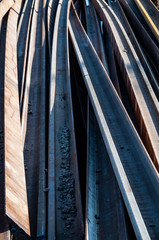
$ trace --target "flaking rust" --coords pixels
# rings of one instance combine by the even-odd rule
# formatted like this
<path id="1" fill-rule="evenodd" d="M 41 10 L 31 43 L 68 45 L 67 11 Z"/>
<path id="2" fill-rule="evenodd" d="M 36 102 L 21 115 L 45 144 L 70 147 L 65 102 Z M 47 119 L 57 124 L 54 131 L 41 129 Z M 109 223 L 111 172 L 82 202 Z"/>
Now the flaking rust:
<path id="1" fill-rule="evenodd" d="M 71 150 L 70 141 L 70 130 L 65 126 L 59 130 L 58 139 L 60 146 L 61 156 L 62 154 L 60 169 L 59 184 L 56 190 L 60 192 L 59 198 L 59 202 L 60 202 L 59 208 L 61 211 L 62 219 L 64 222 L 64 237 L 68 239 L 73 239 L 74 233 L 74 222 L 77 215 L 76 199 L 75 194 L 75 180 L 71 170 L 71 163 L 70 148 Z"/>

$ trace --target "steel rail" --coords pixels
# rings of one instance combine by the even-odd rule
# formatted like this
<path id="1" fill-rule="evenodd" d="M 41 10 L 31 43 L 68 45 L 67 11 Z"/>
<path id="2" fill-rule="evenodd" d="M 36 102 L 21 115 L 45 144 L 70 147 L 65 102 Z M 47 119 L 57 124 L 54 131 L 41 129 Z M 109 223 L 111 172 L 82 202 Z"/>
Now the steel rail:
<path id="1" fill-rule="evenodd" d="M 153 73 L 149 64 L 144 54 L 132 29 L 119 3 L 120 2 L 115 2 L 111 3 L 110 1 L 110 6 L 120 21 L 125 30 L 128 34 L 130 40 L 137 54 L 144 69 L 147 76 L 148 80 L 153 88 L 154 93 L 156 94 L 156 97 L 159 101 L 159 84 Z"/>
<path id="2" fill-rule="evenodd" d="M 129 239 L 124 210 L 123 204 L 119 188 L 116 181 L 110 162 L 98 125 L 89 98 L 88 99 L 88 106 L 87 127 L 88 131 L 87 136 L 87 180 L 86 189 L 86 218 L 85 223 L 86 239 L 107 239 L 105 238 L 114 239 Z M 104 48 L 103 44 L 96 14 L 94 8 L 92 7 L 92 3 L 88 2 L 86 6 L 86 14 L 87 32 L 88 36 L 107 71 L 109 73 L 108 65 L 104 53 Z M 117 88 L 119 91 L 118 85 L 114 84 Z M 116 229 L 116 231 L 112 231 L 112 229 Z M 114 199 L 113 204 L 111 199 Z"/>
<path id="3" fill-rule="evenodd" d="M 147 148 L 150 155 L 157 169 L 159 170 L 159 148 L 158 143 L 159 121 L 159 103 L 154 93 L 145 73 L 143 68 L 135 51 L 126 33 L 121 24 L 111 9 L 104 1 L 100 0 L 91 0 L 103 21 L 105 26 L 110 34 L 111 40 L 113 44 L 117 58 L 119 64 L 128 90 L 130 93 L 131 100 L 139 127 L 140 134 L 144 143 Z"/>
<path id="4" fill-rule="evenodd" d="M 31 17 L 28 23 L 29 27 L 27 35 L 28 38 L 26 46 L 25 51 L 27 51 L 26 68 L 23 73 L 24 81 L 22 92 L 22 98 L 21 107 L 22 111 L 21 124 L 22 135 L 23 137 L 24 155 L 26 171 L 26 176 L 28 193 L 29 211 L 30 215 L 31 231 L 31 235 L 33 240 L 40 231 L 44 232 L 43 226 L 45 226 L 45 207 L 43 209 L 43 214 L 37 219 L 39 207 L 45 205 L 45 173 L 44 171 L 46 159 L 45 150 L 46 152 L 45 137 L 45 76 L 45 57 L 45 30 L 43 24 L 43 11 L 44 1 L 36 0 L 32 2 L 32 6 Z M 25 20 L 22 24 L 26 25 Z M 44 173 L 40 175 L 42 171 Z"/>
<path id="5" fill-rule="evenodd" d="M 135 232 L 138 239 L 156 239 L 159 235 L 158 229 L 157 229 L 159 218 L 159 205 L 158 207 L 159 195 L 158 188 L 159 182 L 158 174 L 153 166 L 149 157 L 122 104 L 115 90 L 89 40 L 78 20 L 77 16 L 71 11 L 69 29 L 70 35 L 83 76 L 95 113 L 107 150 L 110 159 L 126 206 Z"/>
<path id="6" fill-rule="evenodd" d="M 28 40 L 28 44 L 26 44 L 25 53 L 26 54 L 28 55 L 26 60 L 23 73 L 22 86 L 21 94 L 20 98 L 21 116 L 21 124 L 22 132 L 23 144 L 24 146 L 26 136 L 27 126 L 27 117 L 28 111 L 29 97 L 30 85 L 31 81 L 31 77 L 32 65 L 34 57 L 34 52 L 36 49 L 36 29 L 38 32 L 37 23 L 37 13 L 38 9 L 35 8 L 35 4 L 37 4 L 37 2 L 38 1 L 34 0 L 32 6 L 33 9 L 31 10 L 34 11 L 30 14 L 33 14 L 32 18 L 29 23 L 30 24 L 30 28 L 28 31 L 27 35 Z M 30 32 L 30 39 L 29 36 L 29 30 Z M 41 31 L 40 28 L 39 31 Z"/>
<path id="7" fill-rule="evenodd" d="M 143 16 L 146 21 L 150 27 L 156 38 L 159 43 L 159 22 L 158 20 L 159 12 L 155 6 L 154 8 L 154 5 L 150 2 L 152 1 L 146 0 L 135 0 L 135 2 Z"/>
<path id="8" fill-rule="evenodd" d="M 30 1 L 25 1 L 20 18 L 18 26 L 18 34 L 17 47 L 18 65 L 18 81 L 19 89 L 20 103 L 21 113 L 22 111 L 22 98 L 24 89 L 25 77 L 27 65 L 28 46 L 29 42 L 29 37 L 31 25 L 32 16 L 34 4 L 34 1 L 32 0 Z"/>
<path id="9" fill-rule="evenodd" d="M 104 30 L 103 36 L 105 49 L 106 49 L 107 59 L 109 59 L 108 64 L 109 71 L 109 75 L 113 84 L 115 87 L 120 97 L 121 97 L 121 90 L 119 84 L 119 79 L 117 71 L 117 68 L 115 60 L 115 55 L 113 47 L 109 36 L 108 33 L 107 34 L 105 27 Z"/>
<path id="10" fill-rule="evenodd" d="M 87 172 L 86 199 L 86 224 L 85 228 L 86 234 L 86 239 L 113 239 L 131 239 L 130 231 L 130 227 L 128 221 L 125 216 L 125 211 L 119 187 L 116 180 L 111 164 L 110 160 L 103 141 L 96 118 L 92 109 L 91 104 L 89 104 L 88 121 L 88 149 Z"/>
<path id="11" fill-rule="evenodd" d="M 21 96 L 20 100 L 22 115 L 21 123 L 23 136 L 23 141 L 25 157 L 25 163 L 27 180 L 27 184 L 29 196 L 29 204 L 31 224 L 31 228 L 32 238 L 39 237 L 46 237 L 46 196 L 47 192 L 46 183 L 46 35 L 45 31 L 46 23 L 46 1 L 38 1 L 36 0 L 25 4 L 23 10 L 23 14 L 20 19 L 19 26 L 19 39 L 18 37 L 19 45 L 19 67 L 21 67 L 20 71 L 22 71 L 19 81 L 21 82 L 21 76 L 22 74 L 22 81 Z M 40 108 L 37 108 L 38 104 Z"/>
<path id="12" fill-rule="evenodd" d="M 47 201 L 46 194 L 48 194 L 47 183 L 46 176 L 47 178 L 46 170 L 47 172 L 47 160 L 48 162 L 47 155 L 47 109 L 47 102 L 46 104 L 47 93 L 46 89 L 47 83 L 46 84 L 47 78 L 47 72 L 46 63 L 47 65 L 46 57 L 47 45 L 46 30 L 47 20 L 46 22 L 47 6 L 47 0 L 43 0 L 42 13 L 42 26 L 41 24 L 42 32 L 42 36 L 41 45 L 42 49 L 41 58 L 41 72 L 42 78 L 40 89 L 41 87 L 41 103 L 40 124 L 40 147 L 39 168 L 39 178 L 38 197 L 38 201 L 37 222 L 37 237 L 39 236 L 45 238 L 46 238 L 47 226 L 46 218 L 47 216 Z"/>
<path id="13" fill-rule="evenodd" d="M 5 65 L 5 50 L 6 40 L 7 20 L 8 18 L 7 13 L 3 18 L 1 22 L 0 44 L 0 80 L 0 110 L 1 108 L 0 115 L 0 184 L 0 210 L 0 231 L 2 234 L 0 235 L 1 239 L 3 235 L 3 238 L 6 233 L 5 233 L 9 228 L 8 220 L 6 214 L 5 215 L 6 210 L 5 205 L 6 198 L 5 197 L 5 159 L 4 140 L 4 93 Z M 10 240 L 9 237 L 8 240 Z"/>
<path id="14" fill-rule="evenodd" d="M 108 74 L 110 76 L 109 70 L 110 72 L 110 64 L 108 68 L 108 54 L 109 56 L 111 55 L 107 52 L 105 52 L 103 41 L 100 29 L 99 24 L 95 10 L 90 1 L 87 1 L 85 0 L 85 2 L 86 22 L 88 37 L 89 37 L 91 42 L 92 42 L 95 49 Z M 117 77 L 117 75 L 114 62 L 112 61 L 115 61 L 113 57 L 111 56 L 112 57 L 111 62 L 114 68 L 113 70 L 114 72 L 113 79 L 111 79 L 119 94 L 120 96 L 120 89 Z M 113 53 L 110 48 L 109 51 L 110 51 L 112 55 Z M 110 58 L 109 57 L 109 59 L 110 62 Z M 76 11 L 77 13 L 77 10 Z"/>
<path id="15" fill-rule="evenodd" d="M 45 1 L 35 0 L 31 29 L 29 47 L 27 68 L 23 107 L 24 111 L 22 122 L 26 120 L 27 127 L 26 132 L 25 151 L 25 155 L 27 162 L 27 182 L 29 191 L 30 211 L 31 226 L 32 238 L 34 238 L 38 235 L 43 234 L 44 236 L 46 232 L 45 219 L 46 210 L 45 201 L 45 196 L 46 192 L 45 187 L 45 175 L 46 153 L 46 142 L 45 107 L 45 84 L 46 79 L 45 70 L 45 58 L 46 44 L 44 22 L 43 18 Z"/>
<path id="16" fill-rule="evenodd" d="M 55 239 L 55 218 L 56 220 L 55 211 L 55 198 L 56 200 L 55 191 L 56 186 L 55 175 L 55 163 L 54 156 L 55 148 L 54 144 L 55 140 L 54 131 L 54 112 L 55 92 L 55 79 L 56 69 L 57 39 L 57 34 L 58 30 L 59 20 L 61 9 L 60 4 L 61 6 L 61 1 L 58 1 L 58 5 L 56 13 L 54 31 L 53 29 L 53 43 L 51 55 L 52 56 L 51 61 L 50 85 L 49 100 L 50 100 L 49 107 L 49 131 L 48 129 L 49 134 L 48 159 L 48 184 L 49 188 L 48 197 L 48 217 L 47 221 L 48 225 L 47 227 L 48 239 L 49 240 Z M 57 32 L 55 36 L 54 32 Z"/>
<path id="17" fill-rule="evenodd" d="M 53 33 L 54 27 L 56 14 L 58 2 L 58 0 L 49 0 L 47 14 L 47 20 L 48 36 L 49 50 L 50 54 L 50 58 L 51 60 L 52 46 Z"/>
<path id="18" fill-rule="evenodd" d="M 157 46 L 151 38 L 148 32 L 148 30 L 149 29 L 145 28 L 145 25 L 140 18 L 138 13 L 136 13 L 136 9 L 137 10 L 139 11 L 137 7 L 134 10 L 134 2 L 130 0 L 119 0 L 120 3 L 126 14 L 129 21 L 135 30 L 137 34 L 136 35 L 140 41 L 140 43 L 143 47 L 148 56 L 150 61 L 153 65 L 155 69 L 159 76 L 159 71 L 158 67 L 159 61 L 159 50 Z M 144 35 L 144 39 L 143 37 Z"/>
<path id="19" fill-rule="evenodd" d="M 60 0 L 58 4 L 54 28 L 52 52 L 50 87 L 50 107 L 49 130 L 49 149 L 48 182 L 49 186 L 48 199 L 48 239 L 80 239 L 83 235 L 83 228 L 80 191 L 79 184 L 78 169 L 76 149 L 74 126 L 72 103 L 70 78 L 68 46 L 68 25 L 67 27 L 70 6 L 71 2 L 70 0 Z"/>
<path id="20" fill-rule="evenodd" d="M 18 225 L 28 234 L 30 234 L 28 207 L 27 195 L 24 165 L 23 151 L 20 120 L 19 96 L 18 93 L 18 84 L 17 61 L 17 24 L 21 6 L 22 2 L 23 1 L 19 0 L 12 6 L 8 16 L 7 26 L 5 58 L 5 66 L 4 103 L 5 107 L 4 114 L 5 123 L 4 121 L 5 151 L 5 184 L 6 210 L 6 214 Z"/>
<path id="21" fill-rule="evenodd" d="M 107 71 L 108 72 L 109 72 L 108 67 L 108 65 L 106 57 L 104 53 L 105 53 L 103 42 L 103 40 L 101 34 L 97 17 L 95 10 L 90 1 L 89 4 L 86 5 L 86 2 L 85 4 L 86 20 L 86 24 L 88 36 L 89 37 L 91 42 L 93 42 L 93 45 L 96 50 L 97 53 L 102 62 L 105 67 Z"/>
<path id="22" fill-rule="evenodd" d="M 126 3 L 128 8 L 129 6 L 133 12 L 133 13 L 138 20 L 142 26 L 146 31 L 146 32 L 149 36 L 151 40 L 152 41 L 159 47 L 158 41 L 157 40 L 149 26 L 141 13 L 136 4 L 134 0 L 124 0 Z M 129 16 L 127 16 L 128 18 L 129 20 Z M 122 0 L 120 0 L 121 3 Z"/>
<path id="23" fill-rule="evenodd" d="M 81 8 L 80 3 L 79 1 L 74 1 L 74 5 L 76 10 L 79 16 Z"/>

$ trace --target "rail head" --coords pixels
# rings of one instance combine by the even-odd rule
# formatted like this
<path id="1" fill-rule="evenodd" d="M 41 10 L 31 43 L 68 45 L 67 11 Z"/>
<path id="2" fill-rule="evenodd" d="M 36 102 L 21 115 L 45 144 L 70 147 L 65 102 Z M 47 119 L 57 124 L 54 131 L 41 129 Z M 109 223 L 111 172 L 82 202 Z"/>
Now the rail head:
<path id="1" fill-rule="evenodd" d="M 69 23 L 69 30 L 73 44 L 74 45 L 76 54 L 78 57 L 79 64 L 82 66 L 82 70 L 83 76 L 86 82 L 90 98 L 94 108 L 96 110 L 96 114 L 98 114 L 98 120 L 100 123 L 100 128 L 104 137 L 104 141 L 107 147 L 107 150 L 109 154 L 110 159 L 111 159 L 114 171 L 116 176 L 124 199 L 128 210 L 131 217 L 131 220 L 135 230 L 137 238 L 140 239 L 150 239 L 150 237 L 147 230 L 143 220 L 137 204 L 129 183 L 125 172 L 122 165 L 118 154 L 114 143 L 110 133 L 99 103 L 91 82 L 91 80 L 88 73 L 86 68 L 85 67 L 84 61 L 81 54 L 74 36 L 73 33 L 70 22 Z"/>
<path id="2" fill-rule="evenodd" d="M 78 213 L 75 219 L 79 222 L 83 218 L 80 218 L 80 197 L 78 185 L 78 175 L 76 159 L 76 151 L 73 120 L 71 97 L 69 56 L 68 35 L 68 22 L 71 0 L 60 0 L 58 3 L 57 8 L 54 27 L 52 46 L 51 70 L 50 81 L 50 94 L 49 117 L 49 182 L 49 186 L 50 190 L 48 194 L 48 206 L 49 210 L 48 219 L 48 232 L 49 238 L 47 239 L 52 239 L 52 236 L 57 237 L 64 231 L 63 226 L 65 220 L 59 223 L 59 215 L 61 215 L 61 212 L 57 198 L 59 199 L 59 194 L 55 186 L 60 185 L 60 179 L 57 178 L 58 173 L 62 175 L 61 164 L 61 154 L 59 148 L 59 141 L 58 137 L 59 133 L 63 128 L 67 128 L 71 130 L 70 135 L 71 148 L 70 149 L 70 161 L 74 168 L 74 172 L 73 174 L 75 181 L 77 184 L 75 193 L 77 201 L 74 202 L 78 205 Z M 58 96 L 64 95 L 64 97 L 58 109 L 59 103 Z M 56 234 L 55 227 L 55 222 L 58 221 L 57 225 L 58 229 Z M 82 224 L 78 226 L 78 231 L 80 231 L 80 226 L 82 229 Z M 76 228 L 76 233 L 77 235 L 77 225 Z"/>
<path id="3" fill-rule="evenodd" d="M 149 82 L 143 68 L 135 51 L 123 27 L 118 19 L 109 6 L 102 0 L 91 0 L 93 3 L 100 16 L 103 20 L 106 27 L 110 32 L 111 40 L 114 46 L 115 51 L 123 73 L 127 88 L 131 89 L 131 97 L 132 105 L 135 111 L 136 118 L 139 119 L 140 133 L 151 156 L 152 160 L 155 164 L 157 169 L 159 169 L 159 152 L 158 131 L 159 127 L 158 123 L 159 109 L 159 103 Z M 143 131 L 143 126 L 146 133 L 146 137 L 144 136 Z"/>
<path id="4" fill-rule="evenodd" d="M 135 2 L 141 13 L 148 24 L 153 33 L 159 43 L 159 25 L 158 18 L 159 12 L 151 3 L 151 1 L 145 1 L 139 0 L 135 0 Z"/>
<path id="5" fill-rule="evenodd" d="M 133 225 L 135 230 L 136 236 L 140 239 L 150 239 L 150 237 L 142 217 L 131 188 L 125 172 L 121 162 L 116 148 L 110 132 L 106 121 L 101 108 L 97 97 L 95 91 L 91 82 L 91 79 L 88 72 L 79 48 L 74 34 L 71 26 L 71 22 L 69 22 L 69 31 L 71 38 L 76 54 L 79 63 L 81 67 L 82 72 L 88 91 L 93 107 L 96 113 L 104 141 L 105 142 L 108 153 L 111 160 L 114 171 L 124 199 L 131 219 Z"/>

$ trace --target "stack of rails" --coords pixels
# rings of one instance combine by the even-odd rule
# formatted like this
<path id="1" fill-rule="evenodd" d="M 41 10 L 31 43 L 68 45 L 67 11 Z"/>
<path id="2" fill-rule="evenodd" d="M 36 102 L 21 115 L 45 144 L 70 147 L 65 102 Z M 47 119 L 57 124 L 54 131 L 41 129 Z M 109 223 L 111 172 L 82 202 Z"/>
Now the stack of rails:
<path id="1" fill-rule="evenodd" d="M 23 10 L 23 14 L 21 17 L 19 27 L 19 39 L 18 37 L 19 49 L 18 53 L 19 59 L 19 76 L 21 77 L 19 80 L 21 113 L 21 124 L 23 140 L 24 154 L 26 174 L 29 210 L 30 215 L 31 235 L 33 239 L 36 237 L 45 237 L 46 231 L 46 196 L 47 192 L 46 183 L 46 87 L 46 35 L 45 31 L 46 21 L 46 1 L 33 0 L 35 1 L 26 1 Z M 21 68 L 24 71 L 21 73 Z"/>
<path id="2" fill-rule="evenodd" d="M 142 25 L 143 27 L 150 36 L 151 38 L 155 43 L 156 45 L 157 43 L 157 47 L 158 45 L 159 47 L 158 42 L 155 36 L 150 27 L 150 23 L 149 25 L 147 20 L 146 22 L 146 15 L 144 19 L 144 15 L 141 12 L 139 8 L 137 6 L 135 2 L 135 0 L 121 0 L 119 1 L 123 4 L 124 3 L 125 5 L 125 2 L 127 6 L 125 7 L 128 8 L 126 7 L 130 8 L 134 15 L 135 16 L 136 16 L 139 21 Z M 130 14 L 130 18 L 129 18 L 128 14 L 127 17 L 129 20 L 131 17 L 131 16 Z M 137 2 L 140 2 L 141 6 L 142 5 L 140 1 Z M 145 12 L 146 14 L 146 11 Z M 149 19 L 150 21 L 150 18 Z"/>
<path id="3" fill-rule="evenodd" d="M 124 206 L 119 187 L 116 180 L 110 161 L 109 157 L 104 144 L 97 121 L 90 102 L 88 99 L 88 106 L 87 129 L 88 133 L 87 142 L 87 170 L 86 203 L 86 218 L 85 223 L 86 235 L 87 239 L 127 239 L 131 238 L 130 230 L 131 228 L 127 219 Z M 109 75 L 109 69 L 106 57 L 104 53 L 104 47 L 102 37 L 100 31 L 96 13 L 91 1 L 88 5 L 86 2 L 86 14 L 87 32 L 88 36 L 91 41 L 107 72 Z M 113 82 L 119 94 L 120 94 L 118 79 L 116 75 L 114 75 Z M 112 229 L 117 229 L 113 233 Z M 115 67 L 115 61 L 113 65 Z M 110 200 L 114 198 L 114 201 Z M 114 60 L 114 57 L 111 62 Z"/>
<path id="4" fill-rule="evenodd" d="M 92 1 L 96 8 L 105 25 L 109 32 L 117 58 L 125 83 L 131 99 L 132 105 L 134 109 L 135 115 L 139 125 L 140 134 L 157 169 L 159 169 L 159 152 L 158 139 L 159 123 L 158 118 L 159 104 L 157 99 L 146 75 L 144 70 L 134 49 L 129 39 L 127 34 L 116 16 L 107 4 L 103 1 Z"/>
<path id="5" fill-rule="evenodd" d="M 140 46 L 138 41 L 134 34 L 128 21 L 118 1 L 116 4 L 110 3 L 110 5 L 113 11 L 116 15 L 120 21 L 120 22 L 125 29 L 129 36 L 129 38 L 137 54 L 142 65 L 144 69 L 148 79 L 152 87 L 154 92 L 155 92 L 156 96 L 158 99 L 159 101 L 159 86 L 157 82 L 153 72 L 151 69 L 151 67 L 147 60 L 141 47 Z"/>
<path id="6" fill-rule="evenodd" d="M 157 40 L 159 43 L 159 26 L 158 15 L 158 11 L 154 5 L 153 5 L 151 1 L 146 0 L 142 1 L 144 0 L 135 0 L 135 2 L 138 7 L 144 18 L 148 24 L 150 28 Z"/>
<path id="7" fill-rule="evenodd" d="M 147 24 L 140 12 L 135 4 L 132 0 L 119 0 L 120 3 L 123 9 L 124 10 L 128 20 L 132 27 L 138 40 L 139 40 L 141 46 L 144 50 L 146 56 L 149 60 L 155 69 L 158 74 L 159 74 L 159 70 L 157 66 L 158 66 L 159 60 L 159 48 L 158 50 L 159 45 L 155 37 L 150 29 Z"/>
<path id="8" fill-rule="evenodd" d="M 158 200 L 159 196 L 158 191 L 158 175 L 133 126 L 128 117 L 118 97 L 115 92 L 105 71 L 91 45 L 86 35 L 80 26 L 76 16 L 73 12 L 70 17 L 70 23 L 69 28 L 71 37 L 79 63 L 88 91 L 102 134 L 113 168 L 129 214 L 133 225 L 136 236 L 140 239 L 154 239 L 158 236 L 157 227 L 159 219 L 158 213 Z M 153 229 L 151 228 L 153 222 L 157 222 L 153 224 Z M 149 179 L 147 178 L 147 174 L 149 174 Z M 151 195 L 152 199 L 148 199 Z M 151 205 L 153 201 L 154 206 Z M 143 181 L 145 184 L 143 187 Z"/>
<path id="9" fill-rule="evenodd" d="M 50 108 L 49 131 L 49 163 L 48 167 L 49 173 L 48 185 L 49 189 L 48 202 L 48 206 L 49 210 L 48 215 L 48 239 L 58 238 L 59 239 L 82 239 L 83 233 L 83 225 L 80 190 L 79 183 L 77 158 L 74 125 L 70 79 L 70 77 L 68 47 L 68 20 L 71 1 L 64 0 L 60 0 L 57 8 L 53 38 L 50 85 Z"/>
<path id="10" fill-rule="evenodd" d="M 159 234 L 159 177 L 159 67 L 159 32 L 158 9 L 148 0 L 121 0 L 117 1 L 105 0 L 57 0 L 0 0 L 0 148 L 0 239 L 9 240 L 12 235 L 13 240 L 46 239 L 91 239 L 159 239 Z M 79 130 L 77 125 L 82 120 Z M 87 148 L 87 157 L 86 151 L 78 152 Z"/>

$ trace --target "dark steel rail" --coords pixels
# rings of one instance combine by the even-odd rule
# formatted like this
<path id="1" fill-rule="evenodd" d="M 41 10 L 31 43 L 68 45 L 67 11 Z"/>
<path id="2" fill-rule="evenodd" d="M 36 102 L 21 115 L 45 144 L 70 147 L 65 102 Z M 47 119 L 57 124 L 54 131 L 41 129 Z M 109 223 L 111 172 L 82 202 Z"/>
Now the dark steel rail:
<path id="1" fill-rule="evenodd" d="M 159 43 L 159 23 L 158 18 L 159 12 L 155 6 L 153 5 L 151 1 L 147 0 L 135 0 L 135 2 L 143 16 L 146 21 L 151 29 L 157 40 Z"/>
<path id="2" fill-rule="evenodd" d="M 138 239 L 154 239 L 158 238 L 159 234 L 158 226 L 159 222 L 159 208 L 158 203 L 159 199 L 158 184 L 159 186 L 158 174 L 154 168 L 149 157 L 134 128 L 120 100 L 113 87 L 111 82 L 93 48 L 77 17 L 74 12 L 71 12 L 69 30 L 76 54 L 84 79 L 93 107 L 103 138 L 116 177 L 128 212 L 136 235 Z"/>
<path id="3" fill-rule="evenodd" d="M 21 121 L 24 149 L 24 154 L 28 195 L 29 211 L 30 215 L 31 233 L 32 239 L 35 239 L 37 235 L 43 235 L 45 238 L 46 230 L 46 208 L 45 197 L 46 193 L 45 184 L 45 175 L 46 153 L 46 136 L 45 113 L 45 98 L 46 94 L 45 89 L 45 82 L 46 78 L 45 69 L 45 57 L 46 45 L 44 21 L 43 22 L 46 1 L 36 0 L 32 2 L 31 16 L 28 22 L 27 18 L 22 22 L 21 29 L 27 25 L 26 20 L 28 23 L 27 42 L 25 50 L 26 58 L 25 68 L 23 68 L 23 79 L 21 103 L 22 112 Z M 30 7 L 26 10 L 30 12 Z"/>
<path id="4" fill-rule="evenodd" d="M 49 131 L 49 164 L 48 168 L 49 172 L 48 213 L 48 239 L 81 239 L 83 235 L 83 224 L 81 204 L 81 199 L 79 183 L 77 159 L 75 137 L 73 116 L 71 91 L 68 46 L 68 18 L 71 1 L 65 0 L 60 0 L 58 4 L 54 28 L 52 52 L 50 87 L 50 108 Z"/>
<path id="5" fill-rule="evenodd" d="M 111 163 L 102 138 L 97 121 L 95 117 L 92 109 L 91 104 L 89 104 L 88 127 L 88 152 L 87 171 L 86 202 L 87 200 L 86 209 L 86 239 L 113 239 L 134 239 L 134 236 L 130 233 L 131 229 L 130 222 L 126 216 L 122 197 L 112 168 Z M 112 230 L 115 229 L 115 231 Z"/>
<path id="6" fill-rule="evenodd" d="M 129 21 L 135 30 L 137 34 L 136 35 L 140 41 L 140 43 L 144 49 L 152 64 L 159 76 L 159 71 L 158 67 L 159 63 L 159 48 L 158 50 L 159 45 L 156 45 L 156 42 L 153 41 L 150 34 L 149 33 L 149 28 L 145 28 L 145 22 L 143 22 L 140 18 L 140 12 L 138 13 L 139 10 L 136 8 L 138 7 L 133 5 L 136 4 L 131 0 L 119 0 L 120 3 L 126 14 Z M 136 12 L 137 9 L 138 11 Z"/>
<path id="7" fill-rule="evenodd" d="M 147 148 L 150 155 L 157 169 L 159 170 L 159 144 L 158 140 L 159 126 L 159 103 L 155 95 L 142 66 L 138 57 L 124 29 L 119 21 L 109 6 L 102 0 L 91 0 L 103 21 L 110 35 L 120 68 L 122 72 L 124 80 L 130 96 L 132 104 L 139 127 L 140 134 L 144 143 Z"/>
<path id="8" fill-rule="evenodd" d="M 52 46 L 53 32 L 55 21 L 56 14 L 58 2 L 58 0 L 57 1 L 53 0 L 49 0 L 47 14 L 47 23 L 48 29 L 47 27 L 48 31 L 48 40 L 49 48 L 50 58 L 51 60 Z"/>
<path id="9" fill-rule="evenodd" d="M 99 24 L 97 17 L 97 15 L 93 6 L 91 2 L 87 1 L 89 3 L 85 3 L 86 21 L 87 32 L 88 36 L 94 47 L 95 48 L 98 55 L 101 60 L 107 71 L 108 72 L 109 72 L 108 67 L 107 59 L 105 55 L 105 53 L 102 36 L 101 35 Z"/>
<path id="10" fill-rule="evenodd" d="M 48 194 L 47 183 L 46 176 L 47 178 L 47 160 L 48 162 L 47 153 L 47 148 L 48 150 L 47 141 L 47 123 L 48 119 L 46 118 L 47 100 L 46 100 L 48 95 L 47 94 L 46 88 L 47 84 L 47 70 L 46 66 L 47 62 L 46 56 L 47 46 L 46 29 L 47 21 L 46 23 L 47 5 L 47 0 L 43 0 L 42 13 L 42 26 L 41 24 L 42 31 L 41 48 L 42 46 L 41 59 L 41 70 L 42 80 L 39 84 L 41 89 L 41 100 L 40 127 L 40 150 L 39 171 L 39 178 L 38 197 L 38 201 L 37 222 L 37 237 L 39 236 L 45 238 L 43 239 L 47 239 L 47 201 L 46 194 Z"/>
<path id="11" fill-rule="evenodd" d="M 86 197 L 86 218 L 85 223 L 86 239 L 127 239 L 131 239 L 127 226 L 123 204 L 123 201 L 111 165 L 98 125 L 96 118 L 89 100 L 88 98 L 88 106 L 87 129 L 88 133 L 87 140 L 87 174 Z M 104 53 L 104 49 L 103 42 L 101 34 L 97 17 L 94 9 L 91 2 L 86 2 L 86 13 L 87 33 L 90 40 L 103 64 L 109 74 L 108 64 L 105 57 Z M 119 89 L 115 80 L 115 85 L 119 91 Z M 117 231 L 112 231 L 113 227 Z"/>
<path id="12" fill-rule="evenodd" d="M 119 3 L 120 2 L 110 2 L 110 6 L 120 21 L 120 22 L 124 28 L 127 33 L 132 44 L 138 56 L 146 74 L 149 82 L 150 82 L 151 85 L 155 94 L 156 94 L 156 97 L 159 101 L 159 84 L 157 81 L 145 56 L 133 31 L 122 9 Z"/>
<path id="13" fill-rule="evenodd" d="M 19 93 L 20 103 L 21 109 L 21 113 L 22 111 L 22 100 L 24 88 L 25 81 L 25 77 L 27 65 L 28 49 L 30 33 L 31 23 L 33 10 L 34 4 L 35 1 L 31 0 L 32 1 L 25 1 L 20 17 L 18 27 L 18 34 L 17 47 L 18 65 L 18 77 Z"/>

